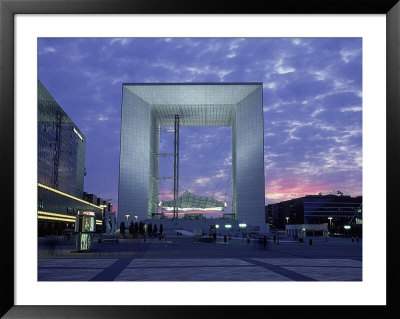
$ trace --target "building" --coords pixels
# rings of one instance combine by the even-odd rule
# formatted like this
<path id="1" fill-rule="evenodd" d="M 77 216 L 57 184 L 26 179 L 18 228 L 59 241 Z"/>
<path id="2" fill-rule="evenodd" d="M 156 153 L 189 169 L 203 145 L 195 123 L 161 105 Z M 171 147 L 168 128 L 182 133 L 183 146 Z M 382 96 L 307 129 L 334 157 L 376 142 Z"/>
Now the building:
<path id="1" fill-rule="evenodd" d="M 233 218 L 258 227 L 263 232 L 268 232 L 268 225 L 264 220 L 265 201 L 264 196 L 264 155 L 263 86 L 261 82 L 255 83 L 170 83 L 122 84 L 122 111 L 118 206 L 119 210 L 119 224 L 127 214 L 144 220 L 158 213 L 158 196 L 159 164 L 158 159 L 160 135 L 160 127 L 177 127 L 176 118 L 180 126 L 230 126 L 232 130 L 232 210 Z"/>
<path id="2" fill-rule="evenodd" d="M 38 83 L 38 182 L 76 197 L 82 198 L 84 182 L 85 166 L 85 156 L 86 140 L 83 134 L 53 98 L 39 80 Z"/>
<path id="3" fill-rule="evenodd" d="M 318 195 L 310 195 L 281 202 L 267 205 L 266 210 L 266 220 L 271 221 L 274 229 L 285 229 L 285 225 L 304 224 L 327 224 L 329 232 L 332 234 L 356 233 L 361 235 L 362 229 L 362 196 L 353 197 L 344 195 L 339 192 L 338 194 Z M 346 228 L 343 226 L 349 226 L 352 228 Z"/>
<path id="4" fill-rule="evenodd" d="M 54 99 L 40 81 L 38 81 L 38 212 L 39 234 L 60 233 L 62 229 L 73 227 L 77 212 L 87 210 L 96 213 L 96 223 L 101 227 L 102 208 L 87 201 L 83 200 L 83 193 L 85 169 L 85 146 L 86 140 L 84 135 Z"/>
<path id="5" fill-rule="evenodd" d="M 63 229 L 74 229 L 75 217 L 79 211 L 90 211 L 95 213 L 96 217 L 96 231 L 100 232 L 102 229 L 102 222 L 103 208 L 97 205 L 95 205 L 82 199 L 60 191 L 39 183 L 38 186 L 38 232 L 39 236 L 51 234 L 61 234 Z"/>

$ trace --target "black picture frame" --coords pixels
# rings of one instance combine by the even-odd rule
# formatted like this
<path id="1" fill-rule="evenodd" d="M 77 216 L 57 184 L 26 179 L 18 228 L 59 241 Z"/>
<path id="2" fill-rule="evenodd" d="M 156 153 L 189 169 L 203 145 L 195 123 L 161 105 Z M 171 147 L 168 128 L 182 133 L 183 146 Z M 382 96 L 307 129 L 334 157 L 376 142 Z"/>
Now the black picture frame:
<path id="1" fill-rule="evenodd" d="M 1 228 L 1 237 L 0 314 L 6 318 L 104 318 L 125 317 L 146 318 L 167 317 L 176 318 L 187 316 L 191 318 L 204 317 L 271 316 L 295 317 L 328 316 L 347 318 L 371 315 L 375 318 L 393 318 L 400 317 L 397 294 L 399 279 L 396 258 L 399 240 L 395 230 L 398 220 L 397 194 L 399 177 L 398 164 L 400 160 L 398 136 L 400 136 L 400 63 L 400 4 L 398 0 L 278 0 L 257 2 L 250 0 L 239 3 L 229 1 L 139 0 L 54 0 L 50 1 L 26 0 L 0 0 L 0 158 L 0 170 L 3 196 L 1 214 L 7 225 Z M 387 194 L 386 200 L 387 216 L 386 244 L 387 250 L 387 306 L 199 306 L 29 306 L 15 305 L 14 270 L 14 159 L 14 127 L 14 18 L 16 14 L 39 14 L 167 14 L 355 14 L 385 14 L 387 23 L 386 35 L 387 63 L 387 90 L 386 121 L 387 127 L 386 152 Z M 266 296 L 272 292 L 265 291 Z"/>

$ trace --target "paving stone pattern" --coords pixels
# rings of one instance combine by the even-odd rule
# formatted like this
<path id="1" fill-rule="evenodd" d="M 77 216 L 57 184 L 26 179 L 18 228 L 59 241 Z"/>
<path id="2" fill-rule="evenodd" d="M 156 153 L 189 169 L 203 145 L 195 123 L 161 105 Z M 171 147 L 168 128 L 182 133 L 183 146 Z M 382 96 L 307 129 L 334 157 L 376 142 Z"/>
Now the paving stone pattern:
<path id="1" fill-rule="evenodd" d="M 267 249 L 261 249 L 253 245 L 249 245 L 244 241 L 219 242 L 215 244 L 205 243 L 195 243 L 190 239 L 186 238 L 182 239 L 171 238 L 167 241 L 149 240 L 145 242 L 128 241 L 115 245 L 99 246 L 90 253 L 80 254 L 75 253 L 65 245 L 59 247 L 54 254 L 48 254 L 45 246 L 39 246 L 38 257 L 38 281 L 45 281 L 362 281 L 362 243 L 354 243 L 348 240 L 333 240 L 329 242 L 315 240 L 312 246 L 289 241 L 278 244 L 269 243 Z"/>

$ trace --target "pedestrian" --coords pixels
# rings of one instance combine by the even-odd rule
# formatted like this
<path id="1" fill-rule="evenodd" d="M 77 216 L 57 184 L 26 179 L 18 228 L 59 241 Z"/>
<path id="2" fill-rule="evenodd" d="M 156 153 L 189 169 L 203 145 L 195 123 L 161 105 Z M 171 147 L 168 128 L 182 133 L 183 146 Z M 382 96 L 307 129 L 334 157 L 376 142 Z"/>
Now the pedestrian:
<path id="1" fill-rule="evenodd" d="M 263 241 L 261 237 L 259 237 L 258 240 L 258 250 L 262 250 L 263 245 Z"/>
<path id="2" fill-rule="evenodd" d="M 48 238 L 49 252 L 49 254 L 54 255 L 56 242 L 55 241 L 55 237 L 54 235 L 50 235 Z"/>

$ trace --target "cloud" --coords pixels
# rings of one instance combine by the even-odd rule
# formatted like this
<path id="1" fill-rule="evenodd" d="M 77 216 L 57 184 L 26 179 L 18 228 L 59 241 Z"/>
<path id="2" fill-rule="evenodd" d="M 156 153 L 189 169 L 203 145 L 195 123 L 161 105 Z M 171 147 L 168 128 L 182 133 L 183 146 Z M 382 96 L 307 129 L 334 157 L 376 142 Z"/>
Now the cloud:
<path id="1" fill-rule="evenodd" d="M 111 45 L 115 43 L 118 43 L 123 46 L 128 44 L 131 43 L 132 40 L 128 38 L 115 38 L 110 41 L 110 43 Z"/>
<path id="2" fill-rule="evenodd" d="M 136 83 L 157 82 L 263 82 L 264 136 L 264 162 L 266 178 L 266 200 L 279 200 L 344 185 L 343 191 L 349 194 L 362 193 L 362 38 L 105 38 L 55 39 L 47 38 L 38 40 L 39 78 L 79 128 L 85 132 L 87 139 L 86 164 L 90 173 L 85 179 L 85 187 L 101 196 L 105 190 L 95 177 L 108 172 L 114 194 L 118 194 L 118 163 L 120 136 L 104 129 L 105 122 L 118 134 L 121 115 L 121 83 L 126 82 Z M 224 185 L 232 164 L 230 131 L 205 128 L 203 132 L 194 127 L 189 127 L 187 136 L 181 132 L 181 187 L 188 187 L 195 193 L 204 194 L 213 190 L 220 179 Z M 171 176 L 173 169 L 170 158 L 160 159 L 160 176 Z M 110 161 L 99 161 L 97 152 L 104 144 L 116 146 L 110 151 Z M 165 140 L 163 146 L 167 153 L 174 149 L 171 140 Z M 173 190 L 171 181 L 164 181 L 160 188 Z"/>
<path id="3" fill-rule="evenodd" d="M 209 183 L 210 179 L 209 177 L 203 177 L 195 179 L 194 183 L 199 185 L 203 186 Z"/>
<path id="4" fill-rule="evenodd" d="M 56 49 L 54 47 L 50 46 L 46 47 L 45 47 L 40 50 L 39 51 L 39 55 L 44 54 L 51 53 L 55 53 L 56 51 Z"/>
<path id="5" fill-rule="evenodd" d="M 341 112 L 360 112 L 362 111 L 362 107 L 360 106 L 352 106 L 348 107 L 345 107 L 340 109 Z"/>
<path id="6" fill-rule="evenodd" d="M 352 50 L 346 49 L 342 49 L 340 52 L 342 59 L 345 63 L 348 63 L 356 57 L 360 56 L 361 52 L 361 50 L 360 49 Z"/>

